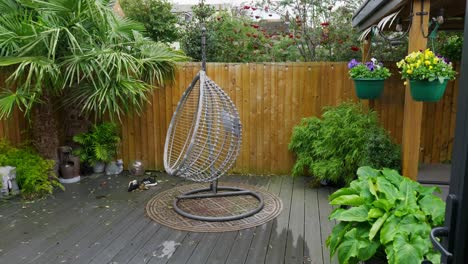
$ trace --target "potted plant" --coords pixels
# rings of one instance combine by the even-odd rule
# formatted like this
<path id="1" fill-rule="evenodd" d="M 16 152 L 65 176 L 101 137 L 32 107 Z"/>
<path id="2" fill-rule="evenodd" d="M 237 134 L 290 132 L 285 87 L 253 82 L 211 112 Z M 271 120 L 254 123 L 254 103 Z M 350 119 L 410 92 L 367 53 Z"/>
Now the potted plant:
<path id="1" fill-rule="evenodd" d="M 416 101 L 436 102 L 436 101 L 440 100 L 443 95 L 447 85 L 448 80 L 454 80 L 456 72 L 453 69 L 452 63 L 440 56 L 436 56 L 429 48 L 424 51 L 413 52 L 397 63 L 397 67 L 401 70 L 402 79 L 409 79 L 412 98 Z"/>
<path id="2" fill-rule="evenodd" d="M 73 137 L 74 142 L 78 143 L 81 147 L 74 151 L 74 154 L 80 157 L 80 160 L 92 165 L 95 173 L 100 173 L 104 172 L 105 164 L 114 160 L 117 153 L 117 147 L 120 141 L 120 137 L 118 135 L 118 129 L 116 124 L 108 122 L 98 125 L 94 125 L 91 130 L 87 133 L 80 134 Z"/>
<path id="3" fill-rule="evenodd" d="M 432 228 L 443 224 L 445 212 L 445 203 L 438 197 L 433 194 L 437 187 L 425 187 L 416 182 L 401 176 L 394 170 L 387 169 L 377 170 L 370 167 L 362 167 L 357 170 L 358 179 L 351 182 L 349 187 L 340 189 L 329 197 L 330 204 L 338 207 L 330 214 L 329 219 L 341 221 L 334 228 L 326 242 L 332 256 L 337 254 L 340 264 L 361 262 L 370 263 L 381 263 L 383 262 L 373 262 L 377 256 L 382 256 L 384 263 L 395 264 L 407 264 L 420 263 L 426 259 L 434 263 L 440 263 L 440 254 L 435 251 L 430 240 L 429 235 Z"/>
<path id="4" fill-rule="evenodd" d="M 384 80 L 391 76 L 391 72 L 374 58 L 372 58 L 370 62 L 363 63 L 353 59 L 348 63 L 349 73 L 350 77 L 354 80 L 356 92 L 359 99 L 374 99 L 380 97 L 383 91 L 384 87 Z"/>

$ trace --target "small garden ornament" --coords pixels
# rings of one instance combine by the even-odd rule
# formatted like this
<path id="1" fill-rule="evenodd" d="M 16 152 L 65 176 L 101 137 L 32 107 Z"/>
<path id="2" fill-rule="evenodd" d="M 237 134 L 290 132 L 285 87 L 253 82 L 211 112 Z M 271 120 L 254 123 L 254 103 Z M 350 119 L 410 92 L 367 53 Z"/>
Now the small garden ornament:
<path id="1" fill-rule="evenodd" d="M 5 167 L 0 167 L 0 175 L 2 179 L 2 182 L 1 186 L 2 186 L 0 193 L 1 192 L 3 196 L 14 195 L 16 195 L 20 193 L 18 185 L 16 181 L 16 169 L 15 167 L 7 166 L 3 166 Z"/>
<path id="2" fill-rule="evenodd" d="M 348 63 L 349 73 L 350 77 L 354 80 L 357 96 L 361 99 L 374 99 L 380 97 L 383 91 L 384 87 L 384 80 L 391 76 L 391 72 L 373 57 L 370 62 L 363 63 L 353 59 Z"/>
<path id="3" fill-rule="evenodd" d="M 412 98 L 416 101 L 435 102 L 441 99 L 445 91 L 448 80 L 454 80 L 456 73 L 453 69 L 452 63 L 443 57 L 441 56 L 436 56 L 429 48 L 424 51 L 413 52 L 397 63 L 397 67 L 401 70 L 402 79 L 409 79 Z"/>

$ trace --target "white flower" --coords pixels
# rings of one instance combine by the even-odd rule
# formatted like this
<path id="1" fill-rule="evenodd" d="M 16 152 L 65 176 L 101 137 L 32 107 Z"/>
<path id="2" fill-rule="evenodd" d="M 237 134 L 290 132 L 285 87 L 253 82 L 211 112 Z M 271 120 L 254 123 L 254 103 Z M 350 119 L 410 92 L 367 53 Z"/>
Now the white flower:
<path id="1" fill-rule="evenodd" d="M 373 58 L 371 58 L 372 63 L 375 65 L 379 64 L 378 63 L 377 59 Z"/>

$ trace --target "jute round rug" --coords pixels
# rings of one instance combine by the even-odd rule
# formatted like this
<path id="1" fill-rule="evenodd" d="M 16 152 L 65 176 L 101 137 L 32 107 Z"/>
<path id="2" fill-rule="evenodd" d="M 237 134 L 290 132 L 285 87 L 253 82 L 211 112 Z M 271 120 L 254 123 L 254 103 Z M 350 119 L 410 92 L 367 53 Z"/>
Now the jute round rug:
<path id="1" fill-rule="evenodd" d="M 192 184 L 176 187 L 162 192 L 158 194 L 149 201 L 146 206 L 146 212 L 149 217 L 160 224 L 179 230 L 198 232 L 219 232 L 234 231 L 253 227 L 261 225 L 277 217 L 280 213 L 282 209 L 282 202 L 280 198 L 273 194 L 263 189 L 248 185 L 234 183 L 220 182 L 218 186 L 227 186 L 240 187 L 255 191 L 263 197 L 264 201 L 264 208 L 258 213 L 252 216 L 239 220 L 220 222 L 207 222 L 190 219 L 182 216 L 174 211 L 172 205 L 175 197 L 183 193 L 191 190 L 209 186 L 206 184 Z M 254 208 L 258 205 L 258 201 L 254 197 L 247 196 L 239 196 L 223 197 L 199 199 L 182 200 L 178 204 L 180 208 L 190 213 L 205 216 L 224 216 L 233 215 L 248 211 Z"/>

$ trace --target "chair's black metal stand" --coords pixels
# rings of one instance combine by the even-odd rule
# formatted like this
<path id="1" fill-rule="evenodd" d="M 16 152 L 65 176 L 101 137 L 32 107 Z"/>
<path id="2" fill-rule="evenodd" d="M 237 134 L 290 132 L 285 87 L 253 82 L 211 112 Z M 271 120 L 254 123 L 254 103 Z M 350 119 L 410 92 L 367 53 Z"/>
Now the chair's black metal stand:
<path id="1" fill-rule="evenodd" d="M 173 207 L 176 212 L 181 215 L 185 217 L 197 220 L 204 221 L 212 222 L 229 221 L 242 219 L 253 215 L 259 212 L 263 209 L 264 205 L 263 199 L 261 195 L 253 191 L 241 188 L 236 187 L 218 186 L 218 180 L 216 180 L 210 184 L 210 187 L 206 188 L 195 189 L 177 196 L 173 203 Z M 247 212 L 241 214 L 229 216 L 218 216 L 220 217 L 203 216 L 191 214 L 183 210 L 178 206 L 178 202 L 183 200 L 194 199 L 214 198 L 221 197 L 240 196 L 242 195 L 249 195 L 257 199 L 259 203 L 257 207 Z"/>

